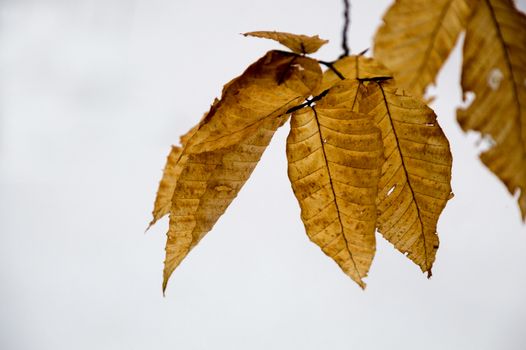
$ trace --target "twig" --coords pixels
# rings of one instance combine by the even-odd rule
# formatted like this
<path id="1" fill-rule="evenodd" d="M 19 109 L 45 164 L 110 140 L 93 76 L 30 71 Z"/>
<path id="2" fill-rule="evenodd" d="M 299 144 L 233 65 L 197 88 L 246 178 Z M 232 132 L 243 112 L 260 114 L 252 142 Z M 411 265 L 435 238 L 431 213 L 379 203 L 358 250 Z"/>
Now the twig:
<path id="1" fill-rule="evenodd" d="M 343 52 L 340 58 L 347 56 L 349 56 L 349 50 L 350 52 L 347 42 L 347 34 L 349 29 L 350 23 L 350 4 L 349 0 L 343 0 L 344 2 L 344 24 L 342 34 L 342 46 Z"/>
<path id="2" fill-rule="evenodd" d="M 324 65 L 334 72 L 341 80 L 344 80 L 345 78 L 341 72 L 340 72 L 334 67 L 333 62 L 328 62 L 320 60 L 318 60 L 318 64 L 319 63 L 323 65 Z"/>
<path id="3" fill-rule="evenodd" d="M 394 78 L 391 76 L 376 76 L 378 77 L 364 78 L 357 78 L 358 81 L 363 82 L 369 81 L 380 82 L 392 79 Z"/>
<path id="4" fill-rule="evenodd" d="M 313 103 L 323 98 L 328 93 L 329 89 L 326 89 L 318 95 L 310 99 L 307 99 L 306 102 L 303 103 L 297 106 L 295 106 L 286 111 L 285 115 L 286 114 L 289 114 L 294 112 L 307 106 L 311 106 L 312 104 Z"/>

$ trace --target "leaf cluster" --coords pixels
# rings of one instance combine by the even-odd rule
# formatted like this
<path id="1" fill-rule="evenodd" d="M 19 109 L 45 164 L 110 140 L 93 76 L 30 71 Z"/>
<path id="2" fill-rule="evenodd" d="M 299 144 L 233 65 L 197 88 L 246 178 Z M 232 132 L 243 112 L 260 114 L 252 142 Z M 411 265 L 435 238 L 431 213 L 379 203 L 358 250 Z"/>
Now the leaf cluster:
<path id="1" fill-rule="evenodd" d="M 362 288 L 375 253 L 376 230 L 430 276 L 439 241 L 436 231 L 439 215 L 452 195 L 450 185 L 452 161 L 448 142 L 437 121 L 435 114 L 420 98 L 411 96 L 398 86 L 388 70 L 374 60 L 360 55 L 344 57 L 328 65 L 329 69 L 323 73 L 319 62 L 305 55 L 315 51 L 327 41 L 314 37 L 276 32 L 252 32 L 247 35 L 277 40 L 293 52 L 270 51 L 246 69 L 242 74 L 225 85 L 220 99 L 216 100 L 198 124 L 181 138 L 180 146 L 174 146 L 169 154 L 154 206 L 152 224 L 165 215 L 170 215 L 167 237 L 163 292 L 172 273 L 186 256 L 212 228 L 247 181 L 276 130 L 290 120 L 290 129 L 286 147 L 289 180 L 301 209 L 301 215 L 308 237 Z"/>

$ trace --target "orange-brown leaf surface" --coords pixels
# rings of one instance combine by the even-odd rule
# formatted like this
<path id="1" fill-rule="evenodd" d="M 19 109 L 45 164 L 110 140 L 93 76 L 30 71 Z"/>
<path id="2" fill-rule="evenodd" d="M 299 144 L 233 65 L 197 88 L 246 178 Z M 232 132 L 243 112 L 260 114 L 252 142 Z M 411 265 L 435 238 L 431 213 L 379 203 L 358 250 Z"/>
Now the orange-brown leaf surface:
<path id="1" fill-rule="evenodd" d="M 161 181 L 160 181 L 152 213 L 153 218 L 149 225 L 150 226 L 154 225 L 157 221 L 170 212 L 172 201 L 172 197 L 176 184 L 178 178 L 182 170 L 182 167 L 179 163 L 182 153 L 182 147 L 173 146 L 167 158 Z"/>
<path id="2" fill-rule="evenodd" d="M 301 103 L 318 86 L 321 79 L 321 70 L 317 62 L 312 59 L 278 51 L 270 51 L 263 57 L 253 64 L 239 77 L 228 83 L 224 89 L 220 101 L 214 104 L 203 120 L 197 132 L 189 139 L 185 148 L 185 153 L 194 153 L 207 152 L 231 146 L 239 143 L 255 133 L 266 119 L 275 118 L 283 114 L 290 108 Z"/>
<path id="3" fill-rule="evenodd" d="M 167 235 L 166 254 L 163 285 L 163 290 L 165 290 L 170 275 L 196 244 L 208 233 L 236 196 L 251 174 L 275 131 L 284 122 L 285 116 L 266 120 L 254 134 L 240 143 L 224 149 L 196 154 L 189 154 L 185 166 L 178 179 L 172 198 L 172 206 L 170 217 L 169 231 Z"/>
<path id="4" fill-rule="evenodd" d="M 494 144 L 489 150 L 481 154 L 481 159 L 486 166 L 501 179 L 511 194 L 520 191 L 519 204 L 523 219 L 526 220 L 526 16 L 518 11 L 511 0 L 480 0 L 467 27 L 463 52 L 464 58 L 461 84 L 464 92 L 472 91 L 475 95 L 475 99 L 468 108 L 457 110 L 458 121 L 464 130 L 475 130 L 492 137 Z"/>
<path id="5" fill-rule="evenodd" d="M 360 102 L 360 111 L 371 115 L 382 134 L 385 161 L 383 165 L 376 202 L 378 211 L 377 227 L 380 233 L 398 249 L 430 275 L 439 241 L 436 231 L 438 218 L 451 195 L 450 181 L 452 160 L 448 142 L 437 122 L 434 112 L 418 99 L 409 96 L 395 86 L 391 80 L 382 82 L 370 82 L 367 86 L 367 92 Z"/>
<path id="6" fill-rule="evenodd" d="M 163 178 L 169 185 L 164 187 L 158 195 L 163 205 L 157 216 L 165 212 L 165 192 L 172 189 L 169 230 L 167 240 L 163 287 L 164 291 L 171 274 L 189 252 L 211 229 L 235 197 L 252 172 L 275 131 L 287 118 L 286 112 L 292 107 L 299 104 L 316 89 L 321 80 L 321 70 L 316 62 L 310 59 L 272 50 L 246 70 L 243 75 L 229 82 L 224 88 L 221 100 L 216 101 L 198 125 L 182 138 L 183 147 L 177 163 L 177 172 L 173 171 L 170 158 Z"/>
<path id="7" fill-rule="evenodd" d="M 295 53 L 300 54 L 310 54 L 316 52 L 322 46 L 329 41 L 321 39 L 317 36 L 310 36 L 287 33 L 283 32 L 269 31 L 255 31 L 253 32 L 244 33 L 245 36 L 252 36 L 254 37 L 270 39 L 278 42 L 285 46 Z"/>
<path id="8" fill-rule="evenodd" d="M 149 225 L 148 228 L 155 224 L 160 219 L 164 216 L 169 213 L 172 205 L 172 197 L 176 184 L 177 180 L 181 173 L 185 163 L 187 156 L 183 154 L 183 149 L 187 142 L 199 128 L 200 122 L 188 132 L 180 137 L 181 147 L 177 146 L 173 146 L 168 156 L 161 180 L 159 184 L 152 214 L 152 220 Z M 218 102 L 217 98 L 214 104 Z"/>
<path id="9" fill-rule="evenodd" d="M 374 56 L 393 72 L 399 84 L 416 96 L 422 96 L 427 86 L 435 81 L 438 72 L 454 47 L 458 37 L 465 26 L 476 0 L 397 0 L 388 10 L 383 19 L 384 23 L 377 32 L 374 41 Z M 481 28 L 481 36 L 486 30 Z"/>
<path id="10" fill-rule="evenodd" d="M 347 102 L 352 92 L 344 93 L 345 89 L 341 89 L 339 94 L 331 97 L 331 92 L 314 107 L 301 110 L 292 115 L 290 132 L 287 141 L 288 172 L 292 187 L 301 207 L 301 216 L 309 238 L 340 266 L 342 270 L 363 288 L 365 286 L 363 279 L 367 274 L 375 252 L 376 205 L 375 201 L 383 154 L 380 132 L 369 116 L 352 111 L 352 104 L 345 107 L 335 107 L 330 104 L 334 99 L 342 98 Z M 356 81 L 354 85 L 355 91 L 358 86 Z"/>

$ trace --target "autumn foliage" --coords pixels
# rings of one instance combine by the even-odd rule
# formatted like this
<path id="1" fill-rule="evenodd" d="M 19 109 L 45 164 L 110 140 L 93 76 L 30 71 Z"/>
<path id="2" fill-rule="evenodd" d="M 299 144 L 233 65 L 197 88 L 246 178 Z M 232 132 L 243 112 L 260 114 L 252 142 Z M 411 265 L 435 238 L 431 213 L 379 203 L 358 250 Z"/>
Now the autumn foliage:
<path id="1" fill-rule="evenodd" d="M 455 0 L 443 1 L 404 0 L 396 2 L 388 11 L 375 39 L 374 54 L 376 59 L 359 55 L 347 56 L 329 64 L 307 57 L 327 42 L 319 38 L 276 32 L 251 32 L 244 35 L 276 40 L 292 51 L 270 51 L 247 68 L 245 72 L 225 85 L 220 99 L 216 100 L 198 124 L 181 138 L 180 146 L 172 146 L 156 198 L 151 225 L 166 214 L 170 216 L 166 247 L 163 290 L 176 267 L 212 228 L 249 178 L 276 130 L 290 120 L 290 131 L 287 140 L 288 177 L 301 209 L 301 217 L 308 237 L 362 288 L 375 253 L 377 231 L 430 276 L 438 247 L 437 221 L 448 200 L 452 198 L 450 182 L 452 159 L 448 142 L 438 123 L 435 113 L 424 102 L 425 89 L 435 78 L 461 32 L 466 31 L 462 85 L 465 92 L 472 91 L 477 97 L 467 109 L 458 111 L 459 122 L 463 128 L 477 130 L 492 137 L 496 145 L 481 156 L 484 163 L 501 178 L 511 192 L 522 190 L 519 202 L 524 217 L 526 210 L 526 85 L 526 49 L 525 18 L 508 0 Z M 481 46 L 486 48 L 492 55 L 480 55 Z M 480 30 L 482 26 L 491 28 L 488 34 Z M 320 62 L 329 67 L 323 73 Z"/>

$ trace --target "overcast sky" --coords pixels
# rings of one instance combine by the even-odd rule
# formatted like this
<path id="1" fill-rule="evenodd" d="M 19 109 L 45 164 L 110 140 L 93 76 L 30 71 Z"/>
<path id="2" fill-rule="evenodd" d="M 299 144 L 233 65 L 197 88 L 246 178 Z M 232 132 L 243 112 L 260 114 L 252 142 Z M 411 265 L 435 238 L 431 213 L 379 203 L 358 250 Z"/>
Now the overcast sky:
<path id="1" fill-rule="evenodd" d="M 143 235 L 149 220 L 156 189 L 169 147 L 202 116 L 225 83 L 242 72 L 244 68 L 278 44 L 255 38 L 245 38 L 238 33 L 255 30 L 276 30 L 318 35 L 331 41 L 314 56 L 329 61 L 341 55 L 342 1 L 278 0 L 252 1 L 88 0 L 4 0 L 0 2 L 0 350 L 227 349 L 404 349 L 455 350 L 526 349 L 526 229 L 520 222 L 518 206 L 499 181 L 478 160 L 477 134 L 463 135 L 455 120 L 455 109 L 461 102 L 459 83 L 460 50 L 454 52 L 439 77 L 434 108 L 451 144 L 454 157 L 452 186 L 455 196 L 445 208 L 438 227 L 441 243 L 431 280 L 381 237 L 364 292 L 307 238 L 286 173 L 285 141 L 288 125 L 279 130 L 247 185 L 209 234 L 173 274 L 165 299 L 161 295 L 166 219 Z M 368 47 L 389 1 L 356 0 L 352 1 L 351 50 L 356 53 Z"/>

